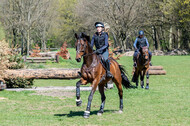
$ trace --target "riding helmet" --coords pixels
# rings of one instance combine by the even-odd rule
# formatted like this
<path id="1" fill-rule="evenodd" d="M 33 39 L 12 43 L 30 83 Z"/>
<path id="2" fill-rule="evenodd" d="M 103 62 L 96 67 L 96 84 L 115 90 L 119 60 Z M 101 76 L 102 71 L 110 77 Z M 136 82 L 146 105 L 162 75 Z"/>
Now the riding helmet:
<path id="1" fill-rule="evenodd" d="M 97 27 L 101 27 L 104 28 L 104 24 L 101 22 L 96 22 L 95 25 L 96 29 Z"/>
<path id="2" fill-rule="evenodd" d="M 144 35 L 144 31 L 139 31 L 139 36 L 142 35 Z"/>

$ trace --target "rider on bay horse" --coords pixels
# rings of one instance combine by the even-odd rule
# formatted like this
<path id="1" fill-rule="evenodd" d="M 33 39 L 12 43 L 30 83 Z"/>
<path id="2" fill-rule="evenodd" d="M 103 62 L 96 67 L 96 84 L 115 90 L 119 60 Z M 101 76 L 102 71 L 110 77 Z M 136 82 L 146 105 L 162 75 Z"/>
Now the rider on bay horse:
<path id="1" fill-rule="evenodd" d="M 136 39 L 133 46 L 134 46 L 135 50 L 133 59 L 134 61 L 134 67 L 137 67 L 137 57 L 139 53 L 140 47 L 145 47 L 146 45 L 149 49 L 149 44 L 147 39 L 144 35 L 144 32 L 143 31 L 139 31 L 139 35 Z M 148 52 L 149 54 L 150 64 L 149 62 L 150 66 L 152 66 L 151 61 L 152 54 L 149 50 Z"/>
<path id="2" fill-rule="evenodd" d="M 91 42 L 91 46 L 93 49 L 94 43 L 96 48 L 95 54 L 96 52 L 97 55 L 101 55 L 102 56 L 104 61 L 106 65 L 105 64 L 106 70 L 106 76 L 109 78 L 113 78 L 113 76 L 110 71 L 110 62 L 108 58 L 109 56 L 109 52 L 108 47 L 109 49 L 108 39 L 108 35 L 105 31 L 104 33 L 104 24 L 101 22 L 97 22 L 96 21 L 95 26 L 97 30 L 97 31 L 93 36 Z"/>

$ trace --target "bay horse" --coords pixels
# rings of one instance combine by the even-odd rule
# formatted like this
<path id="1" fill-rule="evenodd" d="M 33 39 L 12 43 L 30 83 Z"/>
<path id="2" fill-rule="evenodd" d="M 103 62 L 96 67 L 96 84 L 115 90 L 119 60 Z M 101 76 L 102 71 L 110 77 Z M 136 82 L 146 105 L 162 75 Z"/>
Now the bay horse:
<path id="1" fill-rule="evenodd" d="M 80 80 L 76 83 L 76 105 L 81 107 L 82 101 L 80 98 L 80 85 L 85 85 L 89 83 L 91 83 L 91 85 L 92 89 L 88 98 L 88 101 L 86 111 L 84 111 L 84 118 L 88 118 L 90 115 L 91 104 L 93 97 L 94 94 L 98 86 L 99 92 L 101 95 L 101 100 L 102 102 L 100 106 L 100 110 L 98 111 L 97 115 L 102 115 L 104 111 L 105 100 L 106 98 L 104 92 L 104 87 L 106 83 L 112 79 L 118 89 L 119 99 L 120 97 L 120 103 L 119 112 L 122 113 L 123 111 L 123 94 L 122 85 L 126 88 L 130 87 L 130 82 L 125 74 L 125 71 L 123 67 L 117 63 L 114 59 L 110 58 L 110 71 L 114 77 L 112 78 L 107 78 L 106 76 L 106 72 L 105 67 L 101 61 L 101 57 L 94 53 L 93 54 L 93 50 L 90 45 L 90 37 L 86 35 L 83 32 L 79 37 L 75 32 L 75 36 L 77 40 L 75 43 L 76 49 L 76 61 L 80 63 L 82 56 L 83 58 L 83 63 L 82 65 L 80 74 L 81 76 Z"/>
<path id="2" fill-rule="evenodd" d="M 137 67 L 134 67 L 134 71 L 132 81 L 136 83 L 136 87 L 138 87 L 138 80 L 140 74 L 141 85 L 141 88 L 144 88 L 144 77 L 146 73 L 146 85 L 145 89 L 149 89 L 149 64 L 150 60 L 148 51 L 148 47 L 146 46 L 144 47 L 140 47 L 139 53 L 140 52 L 137 57 Z"/>

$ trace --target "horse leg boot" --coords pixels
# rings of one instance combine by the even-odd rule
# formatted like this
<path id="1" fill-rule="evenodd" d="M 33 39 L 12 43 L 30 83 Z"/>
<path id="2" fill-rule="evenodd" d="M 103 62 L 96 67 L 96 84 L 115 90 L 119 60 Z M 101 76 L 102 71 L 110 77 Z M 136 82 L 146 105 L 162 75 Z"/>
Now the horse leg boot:
<path id="1" fill-rule="evenodd" d="M 102 115 L 104 111 L 105 101 L 106 99 L 104 91 L 104 86 L 103 85 L 99 85 L 99 91 L 101 95 L 101 98 L 102 102 L 100 108 L 100 109 L 97 114 L 99 116 L 101 116 Z"/>
<path id="2" fill-rule="evenodd" d="M 106 60 L 106 68 L 107 68 L 106 72 L 106 76 L 109 78 L 113 78 L 113 76 L 110 71 L 110 64 L 109 60 Z"/>
<path id="3" fill-rule="evenodd" d="M 76 96 L 77 100 L 76 98 L 76 104 L 77 106 L 81 106 L 82 102 L 82 100 L 80 98 L 80 87 L 81 81 L 78 81 L 76 84 Z"/>
<path id="4" fill-rule="evenodd" d="M 88 101 L 86 111 L 84 113 L 84 118 L 89 118 L 90 114 L 91 103 L 93 98 L 93 96 L 96 90 L 98 84 L 93 84 L 91 92 L 88 98 Z"/>
<path id="5" fill-rule="evenodd" d="M 147 78 L 146 83 L 146 88 L 144 89 L 149 89 L 149 71 L 147 71 L 146 78 Z"/>

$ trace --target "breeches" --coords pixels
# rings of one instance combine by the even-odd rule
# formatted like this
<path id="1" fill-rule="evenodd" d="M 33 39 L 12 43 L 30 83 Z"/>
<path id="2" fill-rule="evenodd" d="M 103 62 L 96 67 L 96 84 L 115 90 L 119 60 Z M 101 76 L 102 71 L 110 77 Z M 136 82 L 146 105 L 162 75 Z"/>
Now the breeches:
<path id="1" fill-rule="evenodd" d="M 109 58 L 109 52 L 107 48 L 106 51 L 101 54 L 105 61 Z"/>

